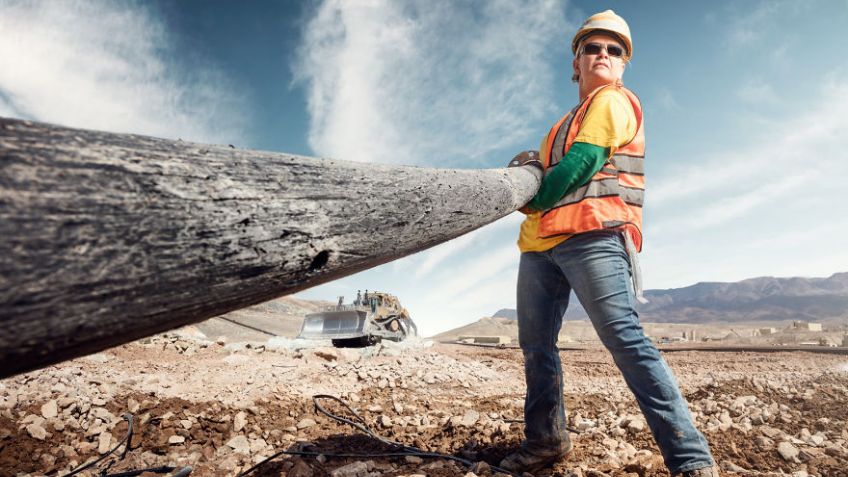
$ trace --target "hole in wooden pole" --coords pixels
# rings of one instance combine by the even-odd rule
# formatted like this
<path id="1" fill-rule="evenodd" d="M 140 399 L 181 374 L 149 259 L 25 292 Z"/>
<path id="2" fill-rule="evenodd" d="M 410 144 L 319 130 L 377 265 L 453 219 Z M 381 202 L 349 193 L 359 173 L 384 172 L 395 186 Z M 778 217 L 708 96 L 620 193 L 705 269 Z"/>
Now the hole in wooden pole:
<path id="1" fill-rule="evenodd" d="M 318 253 L 313 259 L 309 267 L 308 271 L 314 271 L 318 270 L 328 263 L 329 255 L 329 251 L 324 250 Z"/>

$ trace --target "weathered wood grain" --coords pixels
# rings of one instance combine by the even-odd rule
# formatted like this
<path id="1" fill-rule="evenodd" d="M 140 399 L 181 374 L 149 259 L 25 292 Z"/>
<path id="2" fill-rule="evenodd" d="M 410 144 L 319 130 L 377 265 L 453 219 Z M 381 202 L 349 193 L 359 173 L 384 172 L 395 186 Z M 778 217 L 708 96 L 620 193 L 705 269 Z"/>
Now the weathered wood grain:
<path id="1" fill-rule="evenodd" d="M 295 292 L 414 253 L 463 234 L 513 212 L 535 195 L 540 179 L 535 169 L 451 170 L 355 163 L 71 128 L 0 118 L 0 377 L 30 370 Z"/>

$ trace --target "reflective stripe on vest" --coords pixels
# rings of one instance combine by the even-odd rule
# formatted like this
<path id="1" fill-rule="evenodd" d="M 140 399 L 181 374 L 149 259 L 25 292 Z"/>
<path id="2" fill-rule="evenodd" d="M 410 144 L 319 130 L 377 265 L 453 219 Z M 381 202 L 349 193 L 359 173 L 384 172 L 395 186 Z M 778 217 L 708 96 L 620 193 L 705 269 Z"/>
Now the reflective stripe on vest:
<path id="1" fill-rule="evenodd" d="M 620 172 L 633 174 L 644 175 L 644 158 L 640 157 L 630 156 L 618 154 L 614 154 L 610 159 L 611 164 Z"/>
<path id="2" fill-rule="evenodd" d="M 624 93 L 632 105 L 637 122 L 637 131 L 631 141 L 617 149 L 600 170 L 585 184 L 561 198 L 552 208 L 542 214 L 538 232 L 539 237 L 549 237 L 566 234 L 574 234 L 603 229 L 622 229 L 629 233 L 637 249 L 641 250 L 641 238 L 642 206 L 644 202 L 644 133 L 641 104 L 636 96 L 621 85 L 607 85 L 593 91 L 576 107 L 554 125 L 543 143 L 542 159 L 546 175 L 557 165 L 573 143 L 592 100 L 603 88 L 613 87 Z"/>
<path id="3" fill-rule="evenodd" d="M 571 125 L 576 113 L 581 105 L 578 105 L 569 112 L 564 121 L 561 121 L 557 130 L 554 140 L 553 147 L 550 148 L 549 164 L 553 167 L 561 161 L 565 147 L 567 132 L 571 129 Z"/>
<path id="4" fill-rule="evenodd" d="M 597 198 L 615 196 L 620 196 L 625 203 L 641 208 L 644 200 L 644 190 L 639 188 L 621 187 L 617 176 L 598 180 L 593 180 L 574 191 L 566 195 L 551 208 L 555 208 L 576 203 L 585 198 Z"/>

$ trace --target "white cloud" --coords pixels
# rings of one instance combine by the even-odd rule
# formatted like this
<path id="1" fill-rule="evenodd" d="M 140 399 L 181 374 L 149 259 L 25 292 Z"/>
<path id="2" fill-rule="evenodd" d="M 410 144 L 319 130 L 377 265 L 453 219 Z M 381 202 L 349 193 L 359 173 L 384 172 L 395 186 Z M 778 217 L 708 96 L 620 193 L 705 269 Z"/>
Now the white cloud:
<path id="1" fill-rule="evenodd" d="M 434 165 L 450 164 L 479 165 L 491 151 L 536 139 L 538 133 L 530 124 L 552 112 L 555 79 L 551 54 L 566 55 L 568 31 L 574 28 L 565 20 L 563 3 L 550 0 L 520 3 L 503 0 L 473 4 L 449 2 L 406 2 L 383 0 L 356 2 L 325 0 L 305 26 L 299 58 L 294 67 L 298 82 L 306 85 L 310 120 L 309 144 L 319 155 L 351 160 Z"/>
<path id="2" fill-rule="evenodd" d="M 666 110 L 679 110 L 680 106 L 673 94 L 669 89 L 665 87 L 661 87 L 657 93 L 657 101 L 662 108 Z"/>
<path id="3" fill-rule="evenodd" d="M 0 65 L 0 115 L 57 123 L 70 126 L 218 143 L 244 141 L 237 99 L 232 93 L 225 77 L 213 67 L 194 60 L 192 64 L 178 63 L 169 57 L 173 50 L 169 36 L 155 14 L 137 3 L 98 1 L 35 2 L 8 0 L 0 3 Z"/>

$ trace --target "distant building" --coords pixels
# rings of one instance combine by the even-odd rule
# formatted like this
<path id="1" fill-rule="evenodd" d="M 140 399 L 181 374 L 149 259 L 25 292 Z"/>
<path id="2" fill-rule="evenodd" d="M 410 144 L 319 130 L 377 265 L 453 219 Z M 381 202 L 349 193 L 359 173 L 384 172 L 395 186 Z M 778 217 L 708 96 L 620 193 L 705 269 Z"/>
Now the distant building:
<path id="1" fill-rule="evenodd" d="M 845 334 L 842 339 L 842 347 L 848 347 L 848 334 Z"/>
<path id="2" fill-rule="evenodd" d="M 812 331 L 822 331 L 822 323 L 813 323 L 802 321 L 793 321 L 792 328 L 797 330 Z"/>
<path id="3" fill-rule="evenodd" d="M 511 343 L 511 338 L 508 336 L 488 335 L 464 336 L 458 336 L 458 340 L 465 343 L 488 344 L 507 344 Z"/>
<path id="4" fill-rule="evenodd" d="M 762 328 L 758 329 L 759 335 L 763 336 L 777 333 L 777 329 L 773 327 L 770 327 L 766 328 Z"/>

